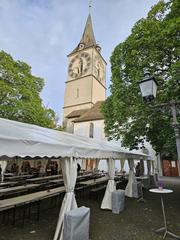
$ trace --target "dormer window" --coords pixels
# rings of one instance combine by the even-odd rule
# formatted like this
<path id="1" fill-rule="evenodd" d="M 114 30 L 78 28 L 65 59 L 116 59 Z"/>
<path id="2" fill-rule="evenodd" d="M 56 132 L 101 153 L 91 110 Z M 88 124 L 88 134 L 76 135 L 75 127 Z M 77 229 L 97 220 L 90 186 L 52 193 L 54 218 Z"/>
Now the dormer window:
<path id="1" fill-rule="evenodd" d="M 79 50 L 82 50 L 84 47 L 85 46 L 84 43 L 80 43 L 79 46 Z"/>
<path id="2" fill-rule="evenodd" d="M 101 52 L 101 48 L 98 44 L 96 47 L 96 48 L 98 52 Z"/>

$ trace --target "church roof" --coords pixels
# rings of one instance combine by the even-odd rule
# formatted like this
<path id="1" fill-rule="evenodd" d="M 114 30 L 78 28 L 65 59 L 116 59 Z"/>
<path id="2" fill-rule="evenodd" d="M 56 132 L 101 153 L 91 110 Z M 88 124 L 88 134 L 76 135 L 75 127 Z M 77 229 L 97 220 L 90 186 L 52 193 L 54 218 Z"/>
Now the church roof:
<path id="1" fill-rule="evenodd" d="M 88 111 L 90 109 L 82 109 L 78 110 L 75 110 L 70 113 L 65 117 L 67 118 L 72 118 L 79 117 L 84 113 Z"/>
<path id="2" fill-rule="evenodd" d="M 71 53 L 71 54 L 76 52 L 81 49 L 79 48 L 80 44 L 83 44 L 84 46 L 84 48 L 95 46 L 98 46 L 96 42 L 93 30 L 92 22 L 91 17 L 91 15 L 89 14 L 87 19 L 84 31 L 81 39 L 79 44 L 78 45 Z"/>
<path id="3" fill-rule="evenodd" d="M 96 120 L 100 120 L 104 119 L 104 117 L 101 111 L 101 108 L 104 101 L 100 101 L 96 102 L 94 106 L 90 109 L 86 110 L 80 117 L 76 118 L 73 122 L 82 122 Z"/>

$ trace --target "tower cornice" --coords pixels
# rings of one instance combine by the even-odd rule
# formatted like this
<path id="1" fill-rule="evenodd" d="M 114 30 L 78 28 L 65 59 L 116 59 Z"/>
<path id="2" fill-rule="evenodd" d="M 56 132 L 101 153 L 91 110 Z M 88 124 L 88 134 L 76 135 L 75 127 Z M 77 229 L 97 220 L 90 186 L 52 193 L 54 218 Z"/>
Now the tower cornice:
<path id="1" fill-rule="evenodd" d="M 79 79 L 79 77 L 69 80 L 68 80 L 64 83 L 67 84 L 71 82 L 78 81 L 84 78 L 91 77 L 92 76 L 98 83 L 104 87 L 104 89 L 107 89 L 105 85 L 100 82 L 94 74 L 88 74 L 88 75 L 80 77 Z"/>
<path id="2" fill-rule="evenodd" d="M 84 49 L 79 50 L 75 52 L 72 52 L 66 56 L 69 57 L 74 56 L 78 53 L 84 52 L 86 50 L 93 48 L 100 56 L 106 65 L 107 65 L 107 63 L 100 52 L 97 50 L 95 46 L 90 46 Z"/>

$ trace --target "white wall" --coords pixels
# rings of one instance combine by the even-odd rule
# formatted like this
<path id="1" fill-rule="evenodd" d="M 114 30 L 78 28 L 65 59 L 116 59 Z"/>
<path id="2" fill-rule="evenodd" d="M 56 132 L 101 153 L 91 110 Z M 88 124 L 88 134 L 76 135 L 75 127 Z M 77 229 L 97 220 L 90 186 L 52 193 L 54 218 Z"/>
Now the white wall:
<path id="1" fill-rule="evenodd" d="M 94 121 L 90 121 L 84 122 L 74 123 L 74 134 L 78 135 L 83 136 L 89 137 L 89 131 L 90 123 L 93 123 L 94 125 L 94 138 L 97 139 L 103 140 L 105 139 L 104 128 L 104 120 L 98 120 Z"/>
<path id="2" fill-rule="evenodd" d="M 83 136 L 89 137 L 89 131 L 90 123 L 93 123 L 94 125 L 94 138 L 96 139 L 103 140 L 107 139 L 105 138 L 104 129 L 104 120 L 97 120 L 95 121 L 90 121 L 84 122 L 74 123 L 74 134 L 78 135 Z M 156 152 L 153 150 L 151 145 L 147 142 L 146 141 L 144 145 L 148 150 L 152 160 L 155 160 L 155 167 L 157 161 Z M 106 160 L 101 160 L 99 164 L 99 169 L 102 170 L 107 171 L 107 165 Z M 128 161 L 126 159 L 124 166 L 124 170 L 128 173 L 129 171 Z M 120 164 L 119 160 L 116 160 L 115 165 L 116 170 L 120 171 Z M 145 160 L 144 165 L 144 174 L 147 174 L 147 164 Z M 135 161 L 134 162 L 135 166 L 139 160 Z M 119 145 L 121 146 L 121 144 L 119 141 Z"/>

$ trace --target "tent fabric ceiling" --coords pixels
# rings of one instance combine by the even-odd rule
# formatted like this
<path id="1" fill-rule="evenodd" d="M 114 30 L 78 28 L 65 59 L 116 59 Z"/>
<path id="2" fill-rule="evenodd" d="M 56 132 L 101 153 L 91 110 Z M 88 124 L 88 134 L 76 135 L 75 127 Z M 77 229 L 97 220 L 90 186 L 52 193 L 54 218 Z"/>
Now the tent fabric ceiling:
<path id="1" fill-rule="evenodd" d="M 24 157 L 28 156 L 33 158 L 38 156 L 39 157 L 66 157 L 87 158 L 108 159 L 106 158 L 119 159 L 138 159 L 140 158 L 147 159 L 148 156 L 146 154 L 134 152 L 120 147 L 120 145 L 114 144 L 110 142 L 105 141 L 101 141 L 64 132 L 46 128 L 30 124 L 9 120 L 0 118 L 0 156 L 15 157 L 15 156 Z"/>

